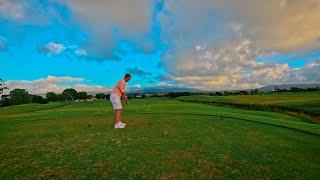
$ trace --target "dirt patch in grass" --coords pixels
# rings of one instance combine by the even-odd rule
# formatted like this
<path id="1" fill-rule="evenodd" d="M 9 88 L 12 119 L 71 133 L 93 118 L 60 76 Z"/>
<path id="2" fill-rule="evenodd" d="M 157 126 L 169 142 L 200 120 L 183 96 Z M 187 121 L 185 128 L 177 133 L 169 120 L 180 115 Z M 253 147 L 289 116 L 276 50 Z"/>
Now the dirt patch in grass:
<path id="1" fill-rule="evenodd" d="M 116 173 L 117 171 L 117 170 L 112 163 L 111 163 L 107 160 L 103 160 L 105 161 L 100 161 L 94 164 L 93 171 L 94 172 L 93 175 L 98 177 L 102 175 L 105 176 L 110 176 Z"/>
<path id="2" fill-rule="evenodd" d="M 184 171 L 180 172 L 174 172 L 166 174 L 161 175 L 159 178 L 161 180 L 177 179 L 187 179 L 187 173 Z"/>
<path id="3" fill-rule="evenodd" d="M 66 173 L 66 171 L 64 169 L 60 168 L 45 167 L 38 176 L 37 178 L 40 179 L 70 179 L 70 177 L 68 177 L 68 173 Z"/>

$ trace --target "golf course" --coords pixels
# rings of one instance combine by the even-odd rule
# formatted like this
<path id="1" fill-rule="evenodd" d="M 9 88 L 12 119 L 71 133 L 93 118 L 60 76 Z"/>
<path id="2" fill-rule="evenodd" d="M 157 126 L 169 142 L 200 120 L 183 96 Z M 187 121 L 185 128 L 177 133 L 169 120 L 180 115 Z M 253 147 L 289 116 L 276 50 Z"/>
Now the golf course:
<path id="1" fill-rule="evenodd" d="M 202 103 L 203 100 L 212 101 L 226 101 L 244 103 L 250 103 L 263 102 L 262 97 L 244 96 L 240 97 L 232 96 L 228 97 L 206 96 L 187 96 L 175 99 L 159 98 L 132 99 L 130 106 L 124 106 L 123 121 L 128 125 L 123 129 L 114 129 L 113 110 L 108 100 L 99 100 L 91 102 L 51 102 L 47 104 L 27 104 L 0 108 L 0 173 L 0 179 L 124 179 L 128 178 L 137 179 L 202 179 L 318 179 L 320 175 L 320 125 L 295 114 L 277 111 L 245 109 L 217 104 Z M 319 112 L 319 94 L 311 94 L 307 97 L 299 94 L 290 101 L 279 99 L 290 95 L 272 95 L 277 100 L 272 101 L 269 96 L 267 102 L 291 106 L 295 105 L 305 110 Z"/>

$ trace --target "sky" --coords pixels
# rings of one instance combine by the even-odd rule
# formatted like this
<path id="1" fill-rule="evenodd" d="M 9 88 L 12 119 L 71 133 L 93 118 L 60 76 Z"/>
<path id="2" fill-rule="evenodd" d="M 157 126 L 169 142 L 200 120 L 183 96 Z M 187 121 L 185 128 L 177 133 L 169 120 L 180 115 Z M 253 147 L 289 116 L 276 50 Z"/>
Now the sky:
<path id="1" fill-rule="evenodd" d="M 223 0 L 89 0 L 0 0 L 0 78 L 4 79 L 10 89 L 23 88 L 34 94 L 43 94 L 49 91 L 60 92 L 66 88 L 72 87 L 79 91 L 96 92 L 107 92 L 126 73 L 132 73 L 132 79 L 127 86 L 130 91 L 152 88 L 190 88 L 205 91 L 230 90 L 256 88 L 272 84 L 320 83 L 320 0 L 314 0 Z"/>

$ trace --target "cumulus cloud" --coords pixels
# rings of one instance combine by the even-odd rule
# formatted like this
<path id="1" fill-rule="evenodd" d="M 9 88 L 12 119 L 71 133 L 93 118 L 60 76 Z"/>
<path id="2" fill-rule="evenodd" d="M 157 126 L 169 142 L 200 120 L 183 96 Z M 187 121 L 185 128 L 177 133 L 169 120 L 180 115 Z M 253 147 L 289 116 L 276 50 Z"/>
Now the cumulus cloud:
<path id="1" fill-rule="evenodd" d="M 70 54 L 68 55 L 75 55 L 79 57 L 88 57 L 88 53 L 87 53 L 86 49 L 80 48 L 76 45 L 65 45 L 61 43 L 52 42 L 48 42 L 48 43 L 38 48 L 39 52 L 46 54 L 50 56 L 53 55 L 58 55 L 67 52 Z"/>
<path id="2" fill-rule="evenodd" d="M 88 39 L 81 46 L 86 49 L 88 54 L 92 57 L 108 59 L 117 57 L 113 53 L 117 46 L 118 41 L 125 39 L 135 44 L 135 46 L 143 50 L 144 49 L 151 46 L 149 41 L 144 38 L 148 32 L 150 27 L 153 7 L 153 1 L 147 0 L 126 1 L 112 0 L 105 1 L 99 0 L 93 0 L 89 1 L 85 0 L 80 0 L 76 1 L 70 0 L 60 0 L 60 2 L 68 6 L 73 13 L 74 17 L 88 34 Z"/>
<path id="3" fill-rule="evenodd" d="M 164 1 L 164 10 L 158 15 L 159 19 L 168 38 L 175 37 L 173 40 L 174 41 L 191 37 L 196 40 L 204 40 L 208 37 L 210 41 L 218 42 L 222 39 L 228 39 L 231 34 L 226 26 L 233 22 L 240 24 L 245 28 L 243 32 L 252 40 L 255 45 L 264 50 L 279 51 L 287 51 L 306 46 L 310 47 L 319 46 L 316 42 L 320 35 L 319 29 L 320 27 L 320 1 L 316 0 L 307 0 L 303 1 L 297 0 L 276 0 L 264 1 L 242 0 L 235 1 L 233 0 L 204 0 L 200 1 L 190 0 L 175 0 L 171 1 Z"/>
<path id="4" fill-rule="evenodd" d="M 318 60 L 311 61 L 304 66 L 299 68 L 291 68 L 287 74 L 281 79 L 281 82 L 285 84 L 294 83 L 319 83 L 320 81 L 320 59 L 316 59 Z"/>
<path id="5" fill-rule="evenodd" d="M 10 91 L 16 88 L 20 88 L 28 90 L 29 93 L 36 94 L 44 94 L 48 92 L 52 92 L 61 93 L 64 89 L 69 88 L 74 88 L 78 91 L 85 91 L 94 94 L 98 92 L 109 92 L 111 88 L 97 85 L 91 86 L 83 84 L 85 78 L 69 77 L 68 76 L 64 77 L 48 76 L 47 78 L 43 78 L 31 81 L 29 80 L 7 81 L 6 83 L 9 90 L 6 91 Z M 70 85 L 64 85 L 66 84 L 72 84 Z"/>
<path id="6" fill-rule="evenodd" d="M 27 3 L 24 3 L 20 1 L 14 0 L 0 0 L 0 15 L 6 18 L 9 18 L 15 20 L 22 20 L 26 18 L 26 13 L 27 15 L 26 9 Z"/>
<path id="7" fill-rule="evenodd" d="M 274 84 L 294 82 L 297 83 L 303 83 L 320 82 L 318 78 L 313 77 L 319 77 L 318 69 L 319 62 L 315 61 L 301 68 L 296 69 L 290 68 L 288 64 L 284 63 L 278 63 L 274 64 L 266 62 L 259 62 L 255 59 L 260 55 L 260 51 L 253 46 L 251 40 L 244 39 L 240 41 L 227 44 L 217 47 L 208 47 L 204 45 L 196 45 L 193 50 L 186 52 L 175 52 L 174 60 L 169 57 L 165 58 L 163 65 L 165 66 L 169 73 L 164 77 L 168 81 L 173 81 L 176 83 L 180 83 L 191 86 L 195 88 L 206 90 L 228 90 L 254 88 L 260 87 L 265 85 Z"/>
<path id="8" fill-rule="evenodd" d="M 46 54 L 50 55 L 54 54 L 55 55 L 62 53 L 65 49 L 66 51 L 66 47 L 62 44 L 53 42 L 50 42 L 45 45 L 41 47 L 40 48 L 40 52 L 42 52 Z"/>
<path id="9" fill-rule="evenodd" d="M 240 89 L 257 87 L 273 83 L 302 82 L 319 82 L 319 60 L 315 60 L 300 68 L 293 68 L 279 60 L 275 62 L 258 62 L 256 58 L 275 53 L 302 52 L 306 54 L 312 50 L 320 48 L 320 0 L 275 0 L 265 1 L 243 0 L 200 0 L 167 0 L 163 1 L 151 0 L 124 1 L 118 0 L 110 0 L 106 1 L 96 0 L 89 1 L 85 0 L 52 0 L 68 7 L 71 13 L 72 19 L 78 22 L 88 37 L 78 46 L 70 47 L 53 41 L 45 45 L 40 49 L 47 54 L 60 54 L 67 50 L 81 57 L 104 59 L 115 58 L 114 50 L 119 50 L 119 42 L 124 40 L 133 44 L 138 49 L 149 52 L 155 48 L 154 42 L 146 37 L 151 29 L 152 23 L 158 23 L 161 34 L 158 40 L 166 47 L 167 51 L 163 55 L 161 64 L 166 72 L 160 81 L 168 86 L 178 84 L 204 89 Z M 55 10 L 45 12 L 51 7 L 42 3 L 34 3 L 38 0 L 27 1 L 11 0 L 0 0 L 0 16 L 20 22 L 37 22 L 44 18 L 56 16 Z M 136 67 L 126 69 L 139 76 L 152 76 L 152 74 Z M 164 6 L 158 12 L 154 11 L 155 3 L 160 3 Z M 157 22 L 151 22 L 154 15 Z"/>
<path id="10" fill-rule="evenodd" d="M 152 73 L 148 72 L 145 71 L 137 67 L 132 67 L 134 68 L 127 68 L 126 71 L 127 72 L 133 75 L 144 77 L 148 76 L 152 76 Z"/>
<path id="11" fill-rule="evenodd" d="M 158 18 L 161 24 L 164 35 L 163 37 L 168 46 L 169 51 L 164 55 L 162 65 L 167 70 L 166 79 L 176 82 L 202 89 L 212 90 L 253 88 L 274 83 L 285 83 L 293 80 L 293 76 L 298 72 L 285 63 L 277 63 L 259 62 L 255 59 L 277 52 L 300 51 L 307 52 L 320 47 L 317 41 L 320 34 L 317 30 L 320 26 L 320 1 L 313 0 L 301 1 L 283 1 L 273 0 L 266 2 L 261 1 L 243 0 L 236 1 L 228 0 L 224 1 L 212 0 L 195 1 L 193 0 L 174 0 L 172 1 L 164 1 L 164 10 L 158 14 Z M 300 74 L 298 79 L 305 79 L 305 81 L 297 81 L 303 83 L 312 81 L 311 76 L 306 77 L 306 72 L 301 69 L 297 70 Z M 317 68 L 312 68 L 314 76 Z"/>
<path id="12" fill-rule="evenodd" d="M 48 1 L 47 3 L 42 3 L 38 0 L 30 0 L 26 1 L 22 0 L 0 0 L 0 19 L 2 16 L 2 18 L 16 21 L 23 24 L 47 24 L 51 18 L 59 18 L 59 12 L 58 14 L 56 10 L 52 5 L 56 2 L 52 1 Z"/>

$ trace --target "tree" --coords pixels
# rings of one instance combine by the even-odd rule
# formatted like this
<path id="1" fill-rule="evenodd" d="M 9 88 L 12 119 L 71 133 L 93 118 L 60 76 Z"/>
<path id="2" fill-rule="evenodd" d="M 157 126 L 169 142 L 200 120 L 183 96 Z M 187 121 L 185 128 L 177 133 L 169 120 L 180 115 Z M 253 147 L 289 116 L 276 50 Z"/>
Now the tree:
<path id="1" fill-rule="evenodd" d="M 111 99 L 110 98 L 110 94 L 107 94 L 106 97 L 107 100 Z"/>
<path id="2" fill-rule="evenodd" d="M 127 94 L 127 98 L 129 99 L 133 99 L 134 98 L 133 94 Z"/>
<path id="3" fill-rule="evenodd" d="M 3 94 L 5 89 L 8 89 L 5 84 L 5 81 L 0 78 L 0 107 L 10 106 L 9 105 L 11 104 L 11 100 L 7 98 L 8 96 L 9 95 L 5 95 Z"/>
<path id="4" fill-rule="evenodd" d="M 87 95 L 88 97 L 87 92 L 78 92 L 76 96 L 76 99 L 81 99 L 82 100 L 87 99 Z"/>
<path id="5" fill-rule="evenodd" d="M 62 94 L 66 94 L 67 93 L 71 95 L 72 96 L 72 100 L 76 99 L 77 95 L 77 91 L 76 90 L 72 88 L 67 88 L 69 89 L 65 89 L 62 93 Z"/>
<path id="6" fill-rule="evenodd" d="M 259 94 L 259 89 L 254 89 L 256 90 L 251 90 L 250 94 L 255 95 Z"/>
<path id="7" fill-rule="evenodd" d="M 72 101 L 73 99 L 72 95 L 68 93 L 61 93 L 63 94 L 58 94 L 57 97 L 58 101 Z"/>
<path id="8" fill-rule="evenodd" d="M 7 87 L 5 85 L 5 81 L 3 81 L 0 77 L 0 98 L 2 98 L 3 92 L 6 88 L 7 90 Z"/>
<path id="9" fill-rule="evenodd" d="M 106 97 L 107 96 L 103 93 L 98 93 L 98 95 L 97 93 L 95 97 L 98 99 L 105 99 Z"/>
<path id="10" fill-rule="evenodd" d="M 58 95 L 56 93 L 52 92 L 47 92 L 46 95 L 46 99 L 49 101 L 54 101 L 52 102 L 58 101 Z"/>
<path id="11" fill-rule="evenodd" d="M 248 95 L 250 93 L 247 91 L 241 90 L 243 91 L 238 92 L 242 95 Z"/>
<path id="12" fill-rule="evenodd" d="M 190 92 L 171 92 L 165 95 L 168 97 L 171 98 L 176 98 L 182 96 L 190 96 Z"/>
<path id="13" fill-rule="evenodd" d="M 14 89 L 14 90 L 10 92 L 10 94 L 11 100 L 13 105 L 24 104 L 31 103 L 32 101 L 32 95 L 28 93 L 25 89 Z"/>
<path id="14" fill-rule="evenodd" d="M 0 106 L 3 107 L 9 106 L 13 104 L 12 103 L 11 99 L 4 97 L 6 98 L 2 98 Z"/>
<path id="15" fill-rule="evenodd" d="M 49 101 L 41 96 L 36 95 L 32 95 L 32 103 L 47 104 L 48 102 Z"/>

